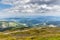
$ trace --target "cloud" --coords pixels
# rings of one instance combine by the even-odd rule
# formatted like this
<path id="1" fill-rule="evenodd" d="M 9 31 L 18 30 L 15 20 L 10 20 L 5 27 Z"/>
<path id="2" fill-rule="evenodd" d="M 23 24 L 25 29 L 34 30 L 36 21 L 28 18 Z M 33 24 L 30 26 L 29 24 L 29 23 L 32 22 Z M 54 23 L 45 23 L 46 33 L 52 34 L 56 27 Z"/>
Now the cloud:
<path id="1" fill-rule="evenodd" d="M 56 12 L 59 13 L 60 11 L 60 5 L 57 4 L 60 4 L 59 1 L 60 0 L 2 0 L 0 3 L 12 5 L 12 7 L 7 9 L 2 10 L 3 13 L 7 13 L 5 14 L 7 15 L 11 14 L 9 15 L 11 16 L 15 15 L 15 17 L 18 16 L 18 17 L 22 15 L 24 16 L 24 15 L 28 16 L 26 15 L 38 15 L 49 14 L 49 15 Z M 55 4 L 56 4 L 56 5 L 55 6 Z M 16 14 L 17 14 L 17 15 L 16 16 Z"/>
<path id="2" fill-rule="evenodd" d="M 50 4 L 54 1 L 56 0 L 31 0 L 30 3 L 34 4 L 38 3 L 36 4 Z"/>
<path id="3" fill-rule="evenodd" d="M 29 4 L 25 5 L 20 5 L 13 7 L 12 8 L 3 10 L 4 12 L 13 13 L 40 13 L 52 11 L 54 12 L 55 11 L 60 11 L 60 6 L 58 5 L 49 6 L 45 4 L 42 5 L 34 4 L 35 5 L 31 4 L 27 5 Z"/>

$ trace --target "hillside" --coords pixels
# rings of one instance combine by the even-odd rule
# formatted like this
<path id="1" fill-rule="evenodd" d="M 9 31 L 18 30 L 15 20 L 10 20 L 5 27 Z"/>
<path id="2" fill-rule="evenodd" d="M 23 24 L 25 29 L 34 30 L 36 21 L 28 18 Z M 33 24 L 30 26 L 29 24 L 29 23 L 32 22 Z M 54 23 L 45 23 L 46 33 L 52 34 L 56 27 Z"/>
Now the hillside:
<path id="1" fill-rule="evenodd" d="M 36 28 L 31 28 L 22 30 L 18 30 L 10 31 L 0 32 L 0 40 L 60 40 L 60 27 L 34 27 Z"/>

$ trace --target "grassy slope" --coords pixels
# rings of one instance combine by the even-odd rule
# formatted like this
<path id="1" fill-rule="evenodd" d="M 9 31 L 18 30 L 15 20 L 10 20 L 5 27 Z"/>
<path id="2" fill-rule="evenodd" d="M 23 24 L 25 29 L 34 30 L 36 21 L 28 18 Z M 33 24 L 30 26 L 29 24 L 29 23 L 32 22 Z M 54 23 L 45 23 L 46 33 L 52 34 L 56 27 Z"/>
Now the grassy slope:
<path id="1" fill-rule="evenodd" d="M 0 40 L 60 40 L 60 27 L 54 27 L 56 28 L 48 27 L 39 28 L 41 27 L 37 28 L 34 28 L 26 29 L 27 31 L 22 30 L 21 32 L 20 29 L 17 33 L 16 31 L 18 30 L 13 31 L 14 32 L 9 31 L 8 34 L 2 33 L 4 32 L 0 33 Z"/>

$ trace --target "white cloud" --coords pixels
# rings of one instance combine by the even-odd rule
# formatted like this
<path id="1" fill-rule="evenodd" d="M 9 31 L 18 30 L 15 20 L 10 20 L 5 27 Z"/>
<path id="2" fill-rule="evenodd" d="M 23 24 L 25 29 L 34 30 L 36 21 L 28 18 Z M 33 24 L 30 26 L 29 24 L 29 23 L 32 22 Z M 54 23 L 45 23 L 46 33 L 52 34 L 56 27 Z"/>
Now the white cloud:
<path id="1" fill-rule="evenodd" d="M 57 12 L 58 13 L 60 12 L 60 5 L 54 5 L 54 4 L 50 4 L 52 2 L 54 1 L 55 2 L 55 0 L 3 0 L 0 2 L 4 4 L 10 4 L 10 5 L 13 5 L 13 7 L 7 9 L 5 9 L 1 12 L 6 13 L 6 15 L 9 15 L 12 16 L 15 15 L 16 16 L 17 13 L 17 16 L 26 15 L 27 16 L 27 15 L 43 15 L 43 14 L 48 14 L 49 16 L 51 14 Z M 41 4 L 40 2 L 42 2 Z M 34 3 L 34 4 L 33 4 Z M 49 4 L 49 5 L 48 5 Z M 49 13 L 50 13 L 50 14 Z"/>

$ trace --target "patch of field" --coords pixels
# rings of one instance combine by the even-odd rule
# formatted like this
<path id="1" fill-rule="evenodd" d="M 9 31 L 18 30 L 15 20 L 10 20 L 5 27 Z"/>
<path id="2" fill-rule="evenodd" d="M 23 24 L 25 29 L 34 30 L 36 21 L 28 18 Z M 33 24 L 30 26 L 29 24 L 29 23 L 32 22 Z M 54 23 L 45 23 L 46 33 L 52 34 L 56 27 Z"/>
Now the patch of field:
<path id="1" fill-rule="evenodd" d="M 41 27 L 43 28 L 39 27 L 35 27 L 37 28 L 32 28 L 24 30 L 18 30 L 6 32 L 0 32 L 0 40 L 60 40 L 60 27 Z"/>

